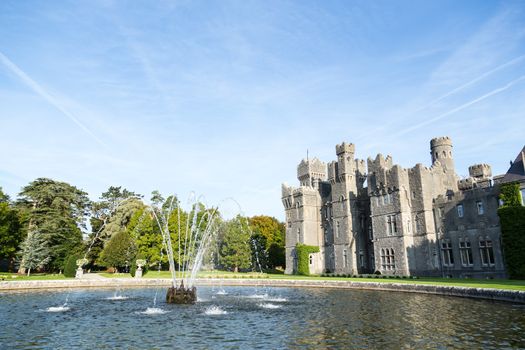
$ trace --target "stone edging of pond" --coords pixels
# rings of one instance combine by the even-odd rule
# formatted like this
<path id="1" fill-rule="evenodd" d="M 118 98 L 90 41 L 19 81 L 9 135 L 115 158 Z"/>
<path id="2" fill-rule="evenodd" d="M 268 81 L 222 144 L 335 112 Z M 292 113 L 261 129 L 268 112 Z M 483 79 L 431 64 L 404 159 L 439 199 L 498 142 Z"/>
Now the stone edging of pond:
<path id="1" fill-rule="evenodd" d="M 320 280 L 238 279 L 197 278 L 197 285 L 257 286 L 317 288 L 332 288 L 388 291 L 418 293 L 471 298 L 518 303 L 525 303 L 525 291 L 504 290 L 498 289 L 418 284 L 383 282 L 338 281 Z M 128 278 L 105 278 L 103 279 L 46 280 L 24 281 L 0 281 L 0 291 L 34 291 L 52 289 L 77 288 L 100 288 L 169 286 L 172 279 L 156 279 L 144 278 L 140 279 Z"/>

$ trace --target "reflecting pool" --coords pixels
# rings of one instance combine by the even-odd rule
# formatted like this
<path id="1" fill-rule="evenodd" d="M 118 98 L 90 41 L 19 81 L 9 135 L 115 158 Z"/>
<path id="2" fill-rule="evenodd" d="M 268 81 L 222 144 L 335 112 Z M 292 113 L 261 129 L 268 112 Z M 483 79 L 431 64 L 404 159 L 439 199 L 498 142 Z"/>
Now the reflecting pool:
<path id="1" fill-rule="evenodd" d="M 418 294 L 372 291 L 326 289 L 232 287 L 199 287 L 197 305 L 169 305 L 164 302 L 166 288 L 125 289 L 117 291 L 107 289 L 10 293 L 0 293 L 0 349 L 111 349 L 115 348 L 138 349 L 200 349 L 359 348 L 486 348 L 525 348 L 525 306 L 466 299 Z M 156 293 L 158 301 L 154 303 Z"/>

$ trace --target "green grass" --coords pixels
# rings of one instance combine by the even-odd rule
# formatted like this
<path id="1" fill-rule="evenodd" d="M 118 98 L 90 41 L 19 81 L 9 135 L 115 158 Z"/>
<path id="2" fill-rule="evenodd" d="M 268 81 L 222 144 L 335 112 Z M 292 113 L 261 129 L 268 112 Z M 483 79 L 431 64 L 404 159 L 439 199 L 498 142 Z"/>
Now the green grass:
<path id="1" fill-rule="evenodd" d="M 19 281 L 24 280 L 22 281 L 31 280 L 57 280 L 68 279 L 62 274 L 50 274 L 38 273 L 32 274 L 28 277 L 27 275 L 19 275 L 15 273 L 8 273 L 0 272 L 0 280 L 7 281 Z"/>
<path id="2" fill-rule="evenodd" d="M 491 288 L 507 290 L 518 290 L 525 291 L 525 280 L 517 280 L 495 279 L 491 280 L 483 279 L 459 279 L 423 277 L 416 279 L 388 278 L 361 278 L 339 277 L 306 276 L 290 275 L 286 275 L 278 273 L 235 273 L 227 271 L 201 271 L 197 276 L 201 278 L 251 278 L 256 279 L 309 280 L 344 281 L 369 282 L 390 283 L 417 284 L 467 287 L 484 288 Z M 43 280 L 66 279 L 63 275 L 53 274 L 34 274 L 29 277 L 25 276 L 19 276 L 15 278 L 10 277 L 17 274 L 5 273 L 0 273 L 0 279 L 4 277 L 6 281 L 29 280 Z M 149 271 L 143 278 L 171 278 L 171 273 L 168 271 Z M 101 276 L 109 278 L 131 278 L 130 274 L 121 273 L 117 274 L 104 273 L 100 273 Z"/>

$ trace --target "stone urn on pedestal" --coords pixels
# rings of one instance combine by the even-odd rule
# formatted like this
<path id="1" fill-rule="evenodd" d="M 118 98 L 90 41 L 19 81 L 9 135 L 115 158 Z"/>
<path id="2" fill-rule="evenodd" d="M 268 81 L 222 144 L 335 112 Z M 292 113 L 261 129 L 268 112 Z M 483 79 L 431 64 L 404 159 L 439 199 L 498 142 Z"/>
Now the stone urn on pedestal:
<path id="1" fill-rule="evenodd" d="M 141 278 L 142 276 L 143 271 L 142 270 L 142 265 L 143 267 L 146 263 L 146 260 L 142 259 L 137 259 L 136 262 L 137 268 L 135 272 L 135 278 Z"/>
<path id="2" fill-rule="evenodd" d="M 77 268 L 75 276 L 76 279 L 81 279 L 83 275 L 83 270 L 82 266 L 86 264 L 89 261 L 85 258 L 84 258 L 76 260 L 76 262 Z"/>

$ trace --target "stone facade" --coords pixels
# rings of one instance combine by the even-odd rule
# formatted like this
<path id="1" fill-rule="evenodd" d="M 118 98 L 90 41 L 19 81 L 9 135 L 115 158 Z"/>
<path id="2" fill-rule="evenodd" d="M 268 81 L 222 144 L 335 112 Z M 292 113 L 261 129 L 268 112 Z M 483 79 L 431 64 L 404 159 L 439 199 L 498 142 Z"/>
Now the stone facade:
<path id="1" fill-rule="evenodd" d="M 326 164 L 317 159 L 302 160 L 298 167 L 299 188 L 294 188 L 284 184 L 282 188 L 282 198 L 286 216 L 286 273 L 290 274 L 296 271 L 296 243 L 319 246 L 320 253 L 312 254 L 310 261 L 311 273 L 329 272 L 351 274 L 373 273 L 378 270 L 382 274 L 432 276 L 473 277 L 505 277 L 505 271 L 501 248 L 499 223 L 497 215 L 497 187 L 493 186 L 490 166 L 482 163 L 469 167 L 469 177 L 461 180 L 455 173 L 452 141 L 447 136 L 430 140 L 431 167 L 418 164 L 408 170 L 394 164 L 390 156 L 385 157 L 380 154 L 374 159 L 369 158 L 367 163 L 354 157 L 355 145 L 344 143 L 336 146 L 337 161 Z"/>

